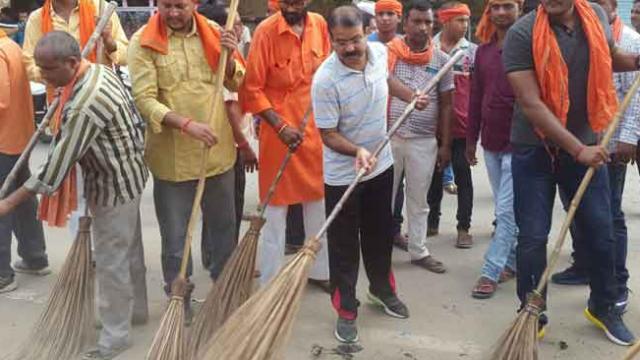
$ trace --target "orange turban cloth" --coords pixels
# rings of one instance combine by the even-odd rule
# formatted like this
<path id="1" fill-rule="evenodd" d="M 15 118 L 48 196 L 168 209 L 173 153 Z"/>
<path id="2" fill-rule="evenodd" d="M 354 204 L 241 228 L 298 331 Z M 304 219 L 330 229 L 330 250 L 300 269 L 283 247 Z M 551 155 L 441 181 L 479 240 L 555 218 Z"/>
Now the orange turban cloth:
<path id="1" fill-rule="evenodd" d="M 501 3 L 508 2 L 515 2 L 521 8 L 525 0 L 489 0 L 485 8 L 482 16 L 477 26 L 475 34 L 481 43 L 486 43 L 490 41 L 496 29 L 490 19 L 490 15 L 491 9 L 492 4 L 499 2 Z"/>
<path id="2" fill-rule="evenodd" d="M 440 10 L 438 12 L 438 18 L 441 23 L 445 23 L 451 20 L 456 17 L 461 16 L 470 16 L 471 12 L 469 8 L 466 4 L 461 4 L 451 8 Z"/>
<path id="3" fill-rule="evenodd" d="M 274 13 L 280 10 L 279 1 L 277 0 L 268 0 L 268 8 L 271 13 Z"/>
<path id="4" fill-rule="evenodd" d="M 403 8 L 402 5 L 399 1 L 393 0 L 380 0 L 375 3 L 375 12 L 376 14 L 380 12 L 395 12 L 400 18 L 402 15 Z"/>

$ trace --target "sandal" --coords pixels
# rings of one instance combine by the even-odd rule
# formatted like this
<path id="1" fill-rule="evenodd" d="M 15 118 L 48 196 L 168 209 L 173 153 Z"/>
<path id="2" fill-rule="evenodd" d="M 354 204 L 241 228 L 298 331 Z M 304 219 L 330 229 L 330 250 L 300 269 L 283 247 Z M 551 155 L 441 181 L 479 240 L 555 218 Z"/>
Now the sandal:
<path id="1" fill-rule="evenodd" d="M 497 283 L 483 276 L 479 278 L 471 294 L 473 298 L 478 299 L 489 299 L 493 296 L 497 289 Z"/>
<path id="2" fill-rule="evenodd" d="M 516 271 L 508 267 L 505 267 L 503 271 L 501 272 L 498 283 L 504 283 L 509 281 L 515 278 L 516 276 Z"/>

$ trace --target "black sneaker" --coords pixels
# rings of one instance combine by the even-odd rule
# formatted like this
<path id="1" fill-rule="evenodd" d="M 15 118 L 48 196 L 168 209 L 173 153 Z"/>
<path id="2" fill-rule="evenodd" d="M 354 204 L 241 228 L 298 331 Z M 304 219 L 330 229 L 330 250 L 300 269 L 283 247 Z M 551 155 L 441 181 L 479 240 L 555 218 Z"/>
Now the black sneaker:
<path id="1" fill-rule="evenodd" d="M 15 272 L 33 275 L 40 276 L 45 276 L 51 273 L 51 271 L 48 266 L 39 267 L 35 267 L 30 265 L 23 260 L 19 260 L 13 263 L 13 267 Z"/>
<path id="2" fill-rule="evenodd" d="M 409 317 L 408 309 L 404 303 L 395 295 L 393 295 L 383 298 L 379 297 L 368 291 L 367 296 L 370 301 L 379 306 L 381 306 L 388 315 L 396 318 L 405 319 Z"/>
<path id="3" fill-rule="evenodd" d="M 635 340 L 634 336 L 624 323 L 621 314 L 613 307 L 606 311 L 600 312 L 595 311 L 592 307 L 587 307 L 584 311 L 585 317 L 596 326 L 604 331 L 608 339 L 614 343 L 623 346 L 629 346 L 633 344 Z"/>
<path id="4" fill-rule="evenodd" d="M 626 313 L 629 298 L 629 294 L 630 290 L 627 288 L 617 299 L 615 305 L 614 303 L 615 310 L 622 314 Z"/>
<path id="5" fill-rule="evenodd" d="M 337 321 L 336 328 L 334 334 L 337 340 L 343 343 L 356 343 L 359 339 L 357 330 L 356 321 L 354 320 L 349 320 L 339 317 Z"/>
<path id="6" fill-rule="evenodd" d="M 573 265 L 564 270 L 560 272 L 553 274 L 551 278 L 552 283 L 560 285 L 589 285 L 589 278 L 587 274 L 583 271 L 578 269 Z"/>
<path id="7" fill-rule="evenodd" d="M 11 276 L 7 277 L 0 277 L 0 293 L 5 293 L 13 291 L 18 288 L 17 287 L 17 283 L 15 279 L 15 277 Z"/>

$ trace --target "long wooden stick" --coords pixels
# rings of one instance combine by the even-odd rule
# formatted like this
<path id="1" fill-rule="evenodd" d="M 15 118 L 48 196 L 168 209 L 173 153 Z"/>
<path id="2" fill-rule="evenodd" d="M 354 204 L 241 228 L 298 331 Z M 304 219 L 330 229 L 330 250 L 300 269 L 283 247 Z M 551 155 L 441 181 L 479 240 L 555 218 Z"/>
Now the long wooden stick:
<path id="1" fill-rule="evenodd" d="M 8 190 L 17 178 L 18 173 L 23 166 L 27 165 L 30 155 L 38 141 L 38 139 L 48 126 L 51 119 L 59 103 L 59 98 L 56 97 L 49 106 L 47 112 L 41 122 L 36 131 L 32 136 L 25 148 L 0 189 L 0 199 L 6 197 Z M 92 51 L 101 35 L 111 16 L 115 11 L 118 4 L 112 1 L 108 3 L 93 33 L 82 51 L 81 55 L 83 59 Z"/>
<path id="2" fill-rule="evenodd" d="M 551 255 L 548 260 L 548 263 L 535 291 L 538 294 L 542 294 L 547 284 L 560 256 L 560 252 L 564 244 L 568 232 L 578 207 L 587 188 L 596 170 L 594 167 L 589 167 L 582 180 L 572 200 L 566 216 L 559 233 Z M 636 96 L 640 85 L 640 75 L 637 75 L 632 85 L 626 94 L 621 105 L 619 107 L 600 144 L 602 147 L 607 147 L 632 99 Z"/>
<path id="3" fill-rule="evenodd" d="M 203 144 L 202 151 L 202 158 L 200 172 L 191 214 L 188 224 L 187 232 L 183 252 L 183 256 L 180 267 L 179 278 L 185 279 L 191 250 L 191 246 L 193 234 L 199 213 L 200 205 L 204 191 L 206 179 L 206 166 L 208 162 L 209 148 Z M 222 102 L 222 92 L 226 70 L 228 53 L 228 48 L 222 47 L 218 65 L 214 90 L 213 106 L 211 108 L 210 114 L 206 121 L 214 114 L 218 104 Z M 231 31 L 237 15 L 237 9 L 239 0 L 232 0 L 230 4 L 225 30 Z"/>
<path id="4" fill-rule="evenodd" d="M 349 186 L 326 220 L 322 227 L 314 237 L 314 241 L 318 241 L 326 232 L 339 213 L 353 191 L 360 181 L 366 174 L 366 169 L 361 168 L 354 179 Z M 417 99 L 415 98 L 407 106 L 402 114 L 390 129 L 372 154 L 372 157 L 377 157 L 384 148 L 389 142 L 391 138 L 408 117 L 415 109 Z M 465 53 L 463 52 L 457 52 L 449 58 L 449 59 L 433 78 L 429 81 L 424 90 L 424 94 L 431 93 L 441 79 Z"/>
<path id="5" fill-rule="evenodd" d="M 285 169 L 292 156 L 295 150 L 289 149 L 278 170 L 274 179 L 271 183 L 264 201 L 259 205 L 257 210 L 259 218 L 263 218 L 267 206 L 270 202 L 275 193 L 275 190 L 280 180 L 283 175 Z M 304 135 L 305 128 L 312 111 L 311 104 L 304 115 L 302 122 L 300 126 L 300 130 Z"/>
<path id="6" fill-rule="evenodd" d="M 635 358 L 636 356 L 640 351 L 640 341 L 636 341 L 636 342 L 629 350 L 625 356 L 623 360 L 631 360 Z"/>

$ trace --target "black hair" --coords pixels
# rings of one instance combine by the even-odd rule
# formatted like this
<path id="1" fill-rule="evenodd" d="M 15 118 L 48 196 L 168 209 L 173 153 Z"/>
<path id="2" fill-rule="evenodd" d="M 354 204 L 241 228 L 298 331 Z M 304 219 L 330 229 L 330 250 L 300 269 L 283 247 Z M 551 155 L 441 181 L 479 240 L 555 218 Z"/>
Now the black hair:
<path id="1" fill-rule="evenodd" d="M 228 16 L 226 8 L 219 5 L 213 4 L 205 4 L 199 6 L 197 10 L 200 14 L 209 19 L 215 22 L 221 26 L 225 26 Z"/>
<path id="2" fill-rule="evenodd" d="M 404 18 L 407 19 L 411 10 L 415 10 L 423 12 L 431 10 L 432 8 L 430 1 L 426 0 L 411 0 L 410 2 L 405 5 L 404 5 L 403 9 L 404 13 Z"/>
<path id="3" fill-rule="evenodd" d="M 328 19 L 328 25 L 330 30 L 338 26 L 343 27 L 351 28 L 359 26 L 363 26 L 363 18 L 361 10 L 356 7 L 352 5 L 345 5 L 336 8 L 332 11 Z"/>
<path id="4" fill-rule="evenodd" d="M 371 21 L 374 17 L 374 16 L 366 12 L 362 12 L 362 17 L 363 27 L 366 31 L 366 28 L 370 26 Z"/>

